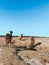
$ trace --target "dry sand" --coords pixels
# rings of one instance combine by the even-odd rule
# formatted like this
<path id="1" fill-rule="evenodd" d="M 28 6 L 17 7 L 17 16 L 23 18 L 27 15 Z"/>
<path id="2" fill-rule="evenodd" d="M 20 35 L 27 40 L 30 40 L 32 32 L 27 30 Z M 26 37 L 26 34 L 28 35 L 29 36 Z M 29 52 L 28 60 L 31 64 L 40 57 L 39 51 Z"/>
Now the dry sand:
<path id="1" fill-rule="evenodd" d="M 0 65 L 49 65 L 49 50 L 47 49 L 43 49 L 39 48 L 41 49 L 37 48 L 37 51 L 31 50 L 25 50 L 24 48 L 24 51 L 19 51 L 18 54 L 16 54 L 17 50 L 16 52 L 15 48 L 6 47 L 2 46 L 1 48 L 0 46 Z"/>
<path id="2" fill-rule="evenodd" d="M 42 42 L 42 44 L 35 47 L 34 49 L 38 50 L 36 51 L 32 49 L 31 50 L 29 49 L 30 50 L 23 48 L 19 48 L 15 47 L 15 49 L 12 45 L 10 47 L 5 46 L 1 44 L 0 45 L 0 65 L 49 65 L 49 39 L 47 37 L 46 39 L 44 38 L 45 39 L 41 38 L 36 39 L 35 37 L 36 41 L 35 39 L 35 44 L 38 42 Z M 18 46 L 24 46 L 22 47 L 29 45 L 30 41 L 29 42 L 29 38 L 25 40 L 27 41 L 23 41 L 21 40 L 22 41 L 16 40 L 16 39 L 15 37 L 16 42 L 13 44 L 15 46 L 15 45 Z M 4 44 L 5 44 L 5 43 L 4 42 Z"/>

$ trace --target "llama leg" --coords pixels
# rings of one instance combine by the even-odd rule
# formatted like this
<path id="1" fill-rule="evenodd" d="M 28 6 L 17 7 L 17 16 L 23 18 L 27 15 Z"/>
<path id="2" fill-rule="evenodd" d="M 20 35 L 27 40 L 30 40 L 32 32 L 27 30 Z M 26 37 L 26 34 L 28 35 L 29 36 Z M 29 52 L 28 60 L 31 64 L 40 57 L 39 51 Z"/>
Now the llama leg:
<path id="1" fill-rule="evenodd" d="M 9 43 L 9 40 L 6 40 L 6 44 L 8 47 Z"/>

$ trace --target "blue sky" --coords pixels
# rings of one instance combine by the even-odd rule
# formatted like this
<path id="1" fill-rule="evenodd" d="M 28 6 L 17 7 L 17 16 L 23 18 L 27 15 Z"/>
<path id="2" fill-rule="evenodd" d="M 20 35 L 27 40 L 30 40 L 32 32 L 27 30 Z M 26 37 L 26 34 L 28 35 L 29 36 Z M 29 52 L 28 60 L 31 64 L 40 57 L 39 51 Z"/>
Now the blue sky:
<path id="1" fill-rule="evenodd" d="M 0 35 L 4 35 L 11 30 L 13 30 L 13 35 L 20 35 L 22 33 L 25 35 L 41 36 L 49 36 L 49 0 L 0 0 Z"/>

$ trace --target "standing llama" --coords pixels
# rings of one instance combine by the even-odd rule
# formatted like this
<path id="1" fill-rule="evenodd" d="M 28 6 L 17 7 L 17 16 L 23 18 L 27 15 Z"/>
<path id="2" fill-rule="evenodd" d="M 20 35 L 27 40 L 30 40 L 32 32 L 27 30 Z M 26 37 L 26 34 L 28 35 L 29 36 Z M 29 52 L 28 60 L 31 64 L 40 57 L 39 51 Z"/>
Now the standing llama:
<path id="1" fill-rule="evenodd" d="M 8 32 L 6 35 L 6 44 L 7 46 L 10 42 L 11 44 L 12 37 L 12 33 L 14 32 L 10 31 L 10 35 Z"/>
<path id="2" fill-rule="evenodd" d="M 22 40 L 23 36 L 23 35 L 22 33 L 19 37 L 18 35 L 18 39 L 21 40 Z"/>
<path id="3" fill-rule="evenodd" d="M 31 36 L 30 39 L 30 47 L 32 47 L 33 46 L 35 41 L 33 36 Z"/>

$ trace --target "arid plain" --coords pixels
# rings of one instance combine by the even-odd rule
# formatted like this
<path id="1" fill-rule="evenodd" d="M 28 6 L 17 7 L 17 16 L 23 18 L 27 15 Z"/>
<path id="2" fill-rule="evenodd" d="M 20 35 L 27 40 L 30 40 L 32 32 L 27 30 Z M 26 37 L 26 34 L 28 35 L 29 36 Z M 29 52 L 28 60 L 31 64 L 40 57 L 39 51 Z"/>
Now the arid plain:
<path id="1" fill-rule="evenodd" d="M 11 46 L 10 47 L 6 46 L 5 36 L 0 36 L 0 65 L 49 65 L 49 37 L 42 37 L 40 36 L 39 38 L 38 36 L 34 36 L 34 39 L 35 41 L 34 41 L 34 45 L 32 49 L 28 48 L 29 43 L 30 44 L 30 37 L 29 36 L 23 36 L 22 40 L 20 40 L 18 39 L 18 36 L 14 36 L 12 37 L 12 43 L 14 43 L 14 44 L 11 44 Z M 27 46 L 25 47 L 25 46 Z M 27 47 L 27 48 L 26 47 Z"/>

